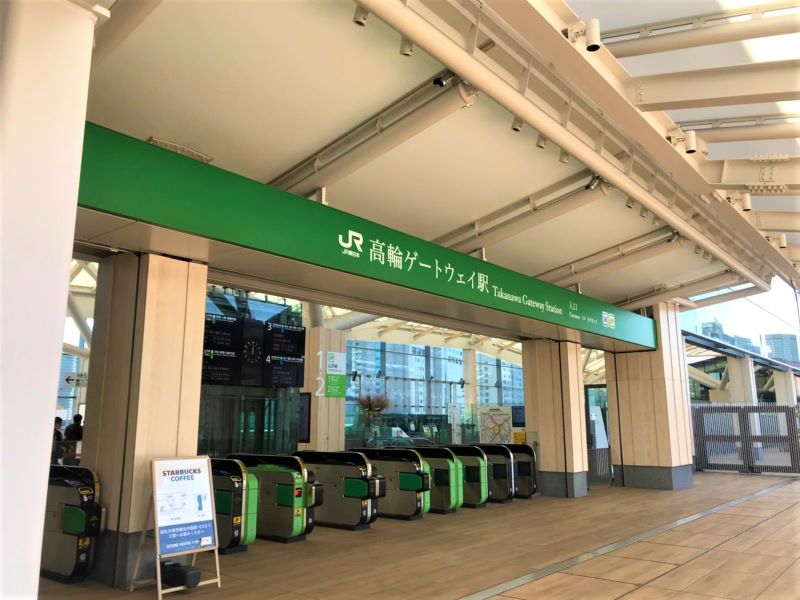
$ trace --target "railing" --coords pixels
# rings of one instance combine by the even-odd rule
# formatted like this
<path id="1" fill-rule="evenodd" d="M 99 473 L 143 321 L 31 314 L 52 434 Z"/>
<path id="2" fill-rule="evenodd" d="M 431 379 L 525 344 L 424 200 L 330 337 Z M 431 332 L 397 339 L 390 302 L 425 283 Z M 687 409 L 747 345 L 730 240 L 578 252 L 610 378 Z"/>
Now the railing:
<path id="1" fill-rule="evenodd" d="M 800 415 L 798 407 L 761 404 L 757 405 L 693 404 L 692 410 L 695 447 L 695 465 L 698 470 L 725 470 L 752 473 L 800 473 L 800 437 L 798 423 Z"/>

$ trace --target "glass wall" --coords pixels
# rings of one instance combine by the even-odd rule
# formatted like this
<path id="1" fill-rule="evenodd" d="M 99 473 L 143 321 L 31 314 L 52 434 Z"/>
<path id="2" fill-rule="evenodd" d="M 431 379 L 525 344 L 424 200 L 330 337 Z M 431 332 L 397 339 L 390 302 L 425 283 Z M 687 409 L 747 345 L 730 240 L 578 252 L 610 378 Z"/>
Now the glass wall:
<path id="1" fill-rule="evenodd" d="M 479 352 L 476 358 L 477 373 L 470 377 L 464 377 L 464 349 L 356 340 L 347 340 L 347 370 L 350 375 L 346 405 L 346 446 L 403 444 L 412 445 L 478 441 L 477 406 L 467 406 L 465 399 L 465 380 L 477 381 L 477 405 L 524 405 L 521 367 Z M 390 404 L 373 423 L 367 423 L 357 399 L 367 396 L 385 397 Z"/>
<path id="2" fill-rule="evenodd" d="M 261 293 L 209 285 L 207 291 L 203 367 L 198 445 L 198 453 L 218 457 L 233 453 L 288 453 L 297 449 L 299 401 L 299 389 L 303 384 L 302 380 L 305 333 L 302 327 L 302 304 L 298 301 Z M 276 331 L 281 331 L 281 339 L 275 339 Z"/>
<path id="3" fill-rule="evenodd" d="M 800 322 L 797 292 L 776 276 L 772 282 L 772 288 L 769 292 L 682 313 L 682 326 L 686 330 L 722 341 L 757 354 L 800 367 L 800 350 L 797 343 L 800 338 Z M 692 298 L 698 300 L 741 288 L 734 288 Z"/>

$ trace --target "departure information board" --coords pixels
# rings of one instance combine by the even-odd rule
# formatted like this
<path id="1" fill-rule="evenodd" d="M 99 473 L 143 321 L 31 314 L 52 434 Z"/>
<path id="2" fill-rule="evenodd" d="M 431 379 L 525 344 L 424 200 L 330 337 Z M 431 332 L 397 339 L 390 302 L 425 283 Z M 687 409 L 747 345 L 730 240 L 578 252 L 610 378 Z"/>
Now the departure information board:
<path id="1" fill-rule="evenodd" d="M 293 387 L 302 387 L 304 382 L 304 359 L 301 357 L 267 356 L 265 360 L 265 385 L 268 387 L 278 388 Z"/>
<path id="2" fill-rule="evenodd" d="M 305 355 L 305 328 L 299 326 L 278 324 L 267 322 L 265 326 L 265 351 L 272 355 L 301 357 Z"/>
<path id="3" fill-rule="evenodd" d="M 242 319 L 234 316 L 206 314 L 202 368 L 202 379 L 203 383 L 222 385 L 239 385 L 241 375 Z"/>

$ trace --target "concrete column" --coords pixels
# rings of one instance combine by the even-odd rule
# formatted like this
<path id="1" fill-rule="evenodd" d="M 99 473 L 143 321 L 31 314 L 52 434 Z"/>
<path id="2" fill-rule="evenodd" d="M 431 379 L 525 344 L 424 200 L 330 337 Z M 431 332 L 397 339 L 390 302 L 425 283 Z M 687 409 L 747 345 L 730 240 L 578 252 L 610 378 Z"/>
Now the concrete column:
<path id="1" fill-rule="evenodd" d="M 30 598 L 37 597 L 44 514 L 71 259 L 93 37 L 98 12 L 65 0 L 8 0 L 0 3 L 0 194 L 0 257 L 2 318 L 0 325 L 4 342 L 0 350 L 0 391 L 2 411 L 0 449 L 4 481 L 0 515 L 3 560 L 0 569 L 0 597 Z M 24 481 L 24 499 L 18 483 Z"/>
<path id="2" fill-rule="evenodd" d="M 606 353 L 606 375 L 608 391 L 611 453 L 617 481 L 626 486 L 662 489 L 676 489 L 692 487 L 692 455 L 693 447 L 686 358 L 680 323 L 680 313 L 676 305 L 661 303 L 653 308 L 658 332 L 658 350 L 651 352 L 624 353 L 618 354 Z"/>
<path id="3" fill-rule="evenodd" d="M 309 449 L 337 451 L 345 449 L 345 398 L 332 398 L 316 395 L 320 392 L 324 393 L 327 356 L 327 352 L 346 352 L 346 332 L 322 327 L 308 327 L 306 331 L 305 384 L 302 391 L 311 393 L 311 416 L 310 443 L 297 444 L 299 449 Z"/>
<path id="4" fill-rule="evenodd" d="M 101 484 L 100 501 L 107 509 L 106 531 L 99 540 L 93 577 L 119 588 L 125 588 L 133 576 L 132 569 L 140 532 L 151 525 L 146 522 L 152 498 L 150 460 L 157 457 L 192 456 L 197 454 L 207 266 L 153 255 L 137 256 L 123 253 L 100 262 L 95 311 L 95 321 L 87 399 L 87 423 L 85 427 L 81 464 L 97 471 Z M 143 563 L 152 569 L 152 555 Z"/>
<path id="5" fill-rule="evenodd" d="M 465 382 L 464 389 L 464 413 L 465 417 L 464 421 L 467 426 L 467 434 L 466 439 L 461 438 L 464 443 L 473 438 L 477 441 L 478 435 L 478 395 L 477 372 L 477 352 L 473 349 L 464 349 L 463 354 L 463 369 Z"/>
<path id="6" fill-rule="evenodd" d="M 572 342 L 555 342 L 548 340 L 527 340 L 522 343 L 522 359 L 527 437 L 534 442 L 537 452 L 540 489 L 543 495 L 563 497 L 578 497 L 587 495 L 588 460 L 582 361 L 580 345 Z"/>
<path id="7" fill-rule="evenodd" d="M 788 371 L 778 371 L 773 371 L 774 387 L 776 398 L 776 404 L 780 405 L 793 406 L 797 406 L 797 380 L 792 372 Z"/>

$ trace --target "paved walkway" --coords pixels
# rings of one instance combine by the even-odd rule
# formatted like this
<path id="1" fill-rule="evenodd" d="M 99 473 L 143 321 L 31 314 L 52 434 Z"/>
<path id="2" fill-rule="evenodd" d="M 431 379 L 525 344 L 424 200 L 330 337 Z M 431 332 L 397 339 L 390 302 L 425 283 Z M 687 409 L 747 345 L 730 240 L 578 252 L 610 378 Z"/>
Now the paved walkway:
<path id="1" fill-rule="evenodd" d="M 732 506 L 571 566 L 491 597 L 497 600 L 615 600 L 619 598 L 626 600 L 800 600 L 800 480 Z"/>

